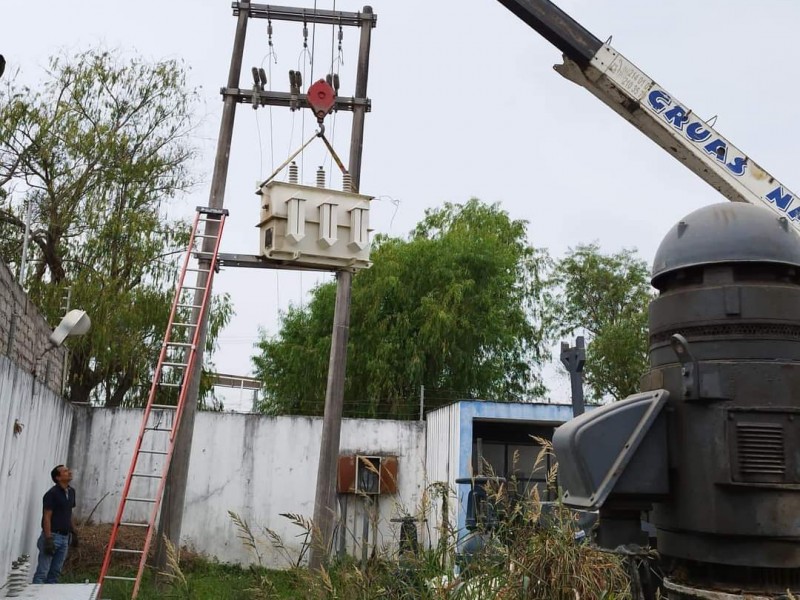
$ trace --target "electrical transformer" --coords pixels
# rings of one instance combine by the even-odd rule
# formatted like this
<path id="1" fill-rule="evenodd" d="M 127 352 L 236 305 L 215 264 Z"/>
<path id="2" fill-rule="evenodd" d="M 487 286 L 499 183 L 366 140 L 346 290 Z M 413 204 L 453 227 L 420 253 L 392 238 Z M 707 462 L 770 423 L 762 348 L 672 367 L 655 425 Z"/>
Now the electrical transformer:
<path id="1" fill-rule="evenodd" d="M 370 267 L 369 208 L 372 197 L 347 191 L 329 189 L 319 184 L 315 187 L 289 182 L 270 181 L 259 190 L 261 202 L 260 220 L 258 224 L 260 231 L 260 241 L 259 254 L 269 260 L 302 268 L 322 270 L 335 270 L 345 268 L 355 270 Z"/>

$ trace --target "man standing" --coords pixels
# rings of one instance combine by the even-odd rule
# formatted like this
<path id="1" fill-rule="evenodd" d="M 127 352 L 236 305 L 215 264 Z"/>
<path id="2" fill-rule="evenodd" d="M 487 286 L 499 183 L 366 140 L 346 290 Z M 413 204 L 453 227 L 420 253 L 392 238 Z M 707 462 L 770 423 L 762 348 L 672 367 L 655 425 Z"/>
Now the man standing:
<path id="1" fill-rule="evenodd" d="M 59 464 L 51 472 L 51 477 L 55 485 L 47 491 L 43 498 L 42 532 L 37 543 L 39 553 L 37 569 L 33 579 L 34 584 L 49 583 L 57 583 L 70 546 L 76 547 L 78 542 L 76 533 L 72 523 L 72 509 L 76 506 L 75 495 L 75 490 L 69 486 L 72 479 L 72 474 L 68 467 Z"/>

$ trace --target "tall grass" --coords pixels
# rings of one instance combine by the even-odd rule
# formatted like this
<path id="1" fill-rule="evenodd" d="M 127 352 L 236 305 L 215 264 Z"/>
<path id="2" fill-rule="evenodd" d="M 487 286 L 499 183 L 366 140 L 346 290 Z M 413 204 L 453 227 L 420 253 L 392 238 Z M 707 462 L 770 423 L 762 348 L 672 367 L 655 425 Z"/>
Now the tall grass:
<path id="1" fill-rule="evenodd" d="M 374 551 L 365 566 L 350 557 L 336 558 L 322 571 L 311 571 L 301 568 L 302 558 L 313 538 L 313 523 L 296 515 L 286 515 L 301 531 L 302 544 L 299 558 L 286 557 L 300 597 L 312 600 L 534 600 L 633 600 L 623 558 L 614 554 L 601 551 L 576 540 L 575 514 L 559 503 L 548 504 L 545 512 L 536 489 L 529 493 L 517 494 L 514 480 L 507 483 L 498 483 L 489 490 L 489 498 L 499 517 L 496 525 L 489 528 L 480 525 L 471 535 L 481 540 L 481 548 L 466 561 L 458 552 L 459 540 L 443 518 L 438 543 L 427 548 L 418 547 L 401 555 L 386 548 Z M 256 546 L 265 542 L 285 554 L 287 549 L 278 535 L 262 527 L 266 535 L 255 535 L 246 521 L 230 513 L 242 540 L 259 561 L 264 552 Z M 441 503 L 445 515 L 453 494 L 440 484 L 427 487 L 416 515 L 429 514 L 431 509 Z M 259 598 L 280 598 L 268 576 L 256 592 Z M 548 483 L 554 484 L 556 472 L 548 473 Z M 543 453 L 549 451 L 549 443 L 543 443 Z"/>

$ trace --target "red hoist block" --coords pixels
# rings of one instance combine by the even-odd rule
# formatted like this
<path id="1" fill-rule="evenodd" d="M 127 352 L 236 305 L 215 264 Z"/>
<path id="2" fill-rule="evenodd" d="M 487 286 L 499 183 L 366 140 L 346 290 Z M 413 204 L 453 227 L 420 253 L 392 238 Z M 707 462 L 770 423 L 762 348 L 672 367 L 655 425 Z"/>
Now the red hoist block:
<path id="1" fill-rule="evenodd" d="M 310 86 L 307 93 L 307 99 L 310 107 L 319 121 L 321 122 L 328 113 L 330 113 L 335 103 L 336 94 L 333 88 L 325 80 L 321 79 Z"/>

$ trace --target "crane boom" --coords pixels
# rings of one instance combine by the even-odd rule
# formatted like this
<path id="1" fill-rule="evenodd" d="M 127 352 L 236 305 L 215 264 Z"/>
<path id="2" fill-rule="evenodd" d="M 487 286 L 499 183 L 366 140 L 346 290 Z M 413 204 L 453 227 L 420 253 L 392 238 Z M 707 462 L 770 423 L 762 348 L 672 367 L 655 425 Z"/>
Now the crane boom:
<path id="1" fill-rule="evenodd" d="M 731 201 L 766 206 L 788 220 L 800 234 L 800 199 L 791 191 L 676 98 L 608 44 L 602 42 L 549 0 L 498 0 L 505 6 L 564 53 L 564 63 L 554 67 L 559 74 L 585 88 Z"/>

